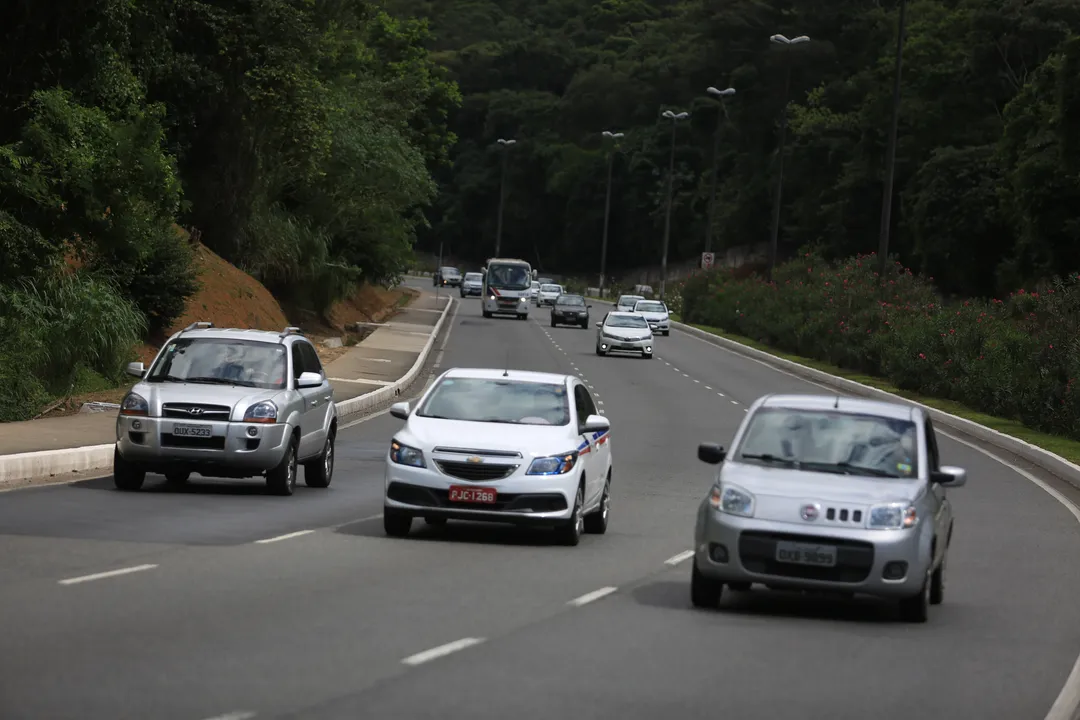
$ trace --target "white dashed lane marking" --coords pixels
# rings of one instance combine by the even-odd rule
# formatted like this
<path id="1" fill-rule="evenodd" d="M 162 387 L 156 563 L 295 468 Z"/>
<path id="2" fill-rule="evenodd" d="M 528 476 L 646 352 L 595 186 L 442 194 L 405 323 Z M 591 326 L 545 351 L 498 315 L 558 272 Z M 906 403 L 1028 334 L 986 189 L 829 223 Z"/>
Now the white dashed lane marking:
<path id="1" fill-rule="evenodd" d="M 158 568 L 157 564 L 146 564 L 93 574 L 66 579 L 58 581 L 60 585 L 72 585 L 131 574 Z"/>
<path id="2" fill-rule="evenodd" d="M 410 656 L 403 659 L 401 663 L 411 666 L 417 666 L 468 648 L 479 644 L 485 641 L 481 638 L 464 638 L 459 640 L 444 644 Z"/>
<path id="3" fill-rule="evenodd" d="M 617 591 L 617 587 L 605 587 L 583 595 L 568 602 L 568 606 L 579 607 L 600 599 Z"/>
<path id="4" fill-rule="evenodd" d="M 665 559 L 665 564 L 671 566 L 675 566 L 695 555 L 693 550 L 687 550 L 677 554 L 666 560 Z"/>

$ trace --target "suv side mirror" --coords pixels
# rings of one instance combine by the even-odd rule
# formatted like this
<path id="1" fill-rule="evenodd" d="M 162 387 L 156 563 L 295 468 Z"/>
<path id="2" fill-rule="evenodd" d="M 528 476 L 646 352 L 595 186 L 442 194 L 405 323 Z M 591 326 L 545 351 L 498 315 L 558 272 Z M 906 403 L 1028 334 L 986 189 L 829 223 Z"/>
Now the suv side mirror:
<path id="1" fill-rule="evenodd" d="M 392 405 L 389 410 L 390 415 L 396 418 L 404 420 L 408 418 L 410 411 L 410 404 L 407 402 L 399 402 Z"/>
<path id="2" fill-rule="evenodd" d="M 303 372 L 296 381 L 296 387 L 300 389 L 320 386 L 323 382 L 323 378 L 321 374 L 313 372 Z"/>
<path id="3" fill-rule="evenodd" d="M 698 448 L 698 459 L 704 463 L 716 465 L 724 461 L 726 457 L 726 453 L 723 447 L 715 443 L 701 443 Z"/>
<path id="4" fill-rule="evenodd" d="M 960 487 L 966 485 L 966 470 L 955 466 L 942 466 L 939 470 L 931 472 L 930 482 L 941 485 L 943 487 Z"/>
<path id="5" fill-rule="evenodd" d="M 126 373 L 138 378 L 143 378 L 147 372 L 143 362 L 129 362 L 126 367 Z"/>

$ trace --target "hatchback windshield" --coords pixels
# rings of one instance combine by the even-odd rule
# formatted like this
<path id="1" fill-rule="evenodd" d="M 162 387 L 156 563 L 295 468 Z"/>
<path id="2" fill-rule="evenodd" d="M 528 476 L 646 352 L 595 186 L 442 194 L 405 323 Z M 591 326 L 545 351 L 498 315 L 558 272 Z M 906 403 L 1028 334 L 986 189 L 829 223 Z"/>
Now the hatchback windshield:
<path id="1" fill-rule="evenodd" d="M 416 415 L 423 417 L 466 421 L 511 424 L 566 425 L 570 422 L 569 405 L 565 386 L 548 383 L 517 381 L 507 379 L 465 378 L 445 378 L 433 390 Z"/>
<path id="2" fill-rule="evenodd" d="M 180 338 L 170 343 L 147 375 L 148 382 L 184 382 L 204 384 L 234 385 L 265 389 L 282 389 L 286 387 L 286 347 L 282 344 L 228 339 L 192 338 Z"/>
<path id="3" fill-rule="evenodd" d="M 639 316 L 619 315 L 614 315 L 607 318 L 606 325 L 610 327 L 635 328 L 648 328 L 648 323 L 644 318 Z"/>
<path id="4" fill-rule="evenodd" d="M 549 284 L 545 284 L 541 286 L 540 291 L 546 293 L 556 293 L 561 292 L 561 288 L 559 285 Z"/>
<path id="5" fill-rule="evenodd" d="M 763 408 L 754 414 L 738 449 L 738 460 L 769 465 L 794 467 L 806 470 L 900 478 L 915 477 L 918 473 L 917 428 L 912 421 L 860 414 L 780 408 Z"/>
<path id="6" fill-rule="evenodd" d="M 464 280 L 469 281 L 476 281 L 478 282 L 482 280 L 482 274 L 475 272 L 470 272 L 465 274 Z"/>
<path id="7" fill-rule="evenodd" d="M 662 313 L 668 312 L 665 306 L 664 303 L 653 301 L 642 302 L 638 302 L 635 308 L 635 312 Z"/>
<path id="8" fill-rule="evenodd" d="M 563 295 L 558 298 L 557 303 L 558 305 L 573 306 L 583 306 L 585 303 L 583 297 L 575 295 Z"/>

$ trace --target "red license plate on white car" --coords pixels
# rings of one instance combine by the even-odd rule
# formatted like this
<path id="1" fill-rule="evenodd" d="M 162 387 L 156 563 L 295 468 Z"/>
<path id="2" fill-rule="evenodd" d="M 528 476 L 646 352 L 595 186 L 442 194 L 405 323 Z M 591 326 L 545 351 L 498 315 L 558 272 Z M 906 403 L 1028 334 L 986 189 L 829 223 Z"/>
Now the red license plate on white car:
<path id="1" fill-rule="evenodd" d="M 496 502 L 497 494 L 496 490 L 491 488 L 460 486 L 452 486 L 449 490 L 449 501 L 454 502 L 477 503 L 492 504 Z"/>

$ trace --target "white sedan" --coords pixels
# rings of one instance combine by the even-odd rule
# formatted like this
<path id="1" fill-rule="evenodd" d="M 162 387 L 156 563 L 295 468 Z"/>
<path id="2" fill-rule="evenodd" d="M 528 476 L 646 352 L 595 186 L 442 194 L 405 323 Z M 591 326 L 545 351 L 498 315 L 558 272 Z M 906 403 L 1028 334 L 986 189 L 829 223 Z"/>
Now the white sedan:
<path id="1" fill-rule="evenodd" d="M 564 293 L 563 287 L 557 284 L 541 284 L 537 295 L 536 302 L 538 308 L 546 305 L 553 306 L 557 298 Z"/>
<path id="2" fill-rule="evenodd" d="M 399 538 L 409 534 L 413 519 L 422 516 L 430 525 L 441 525 L 449 519 L 553 527 L 562 543 L 577 546 L 583 533 L 604 534 L 608 525 L 612 468 L 609 419 L 598 413 L 592 395 L 576 376 L 497 369 L 452 369 L 442 374 L 412 408 L 406 401 L 391 406 L 391 415 L 406 421 L 392 439 L 386 458 L 383 520 L 386 534 Z"/>
<path id="3" fill-rule="evenodd" d="M 665 303 L 661 301 L 647 300 L 639 300 L 632 311 L 641 315 L 648 321 L 650 327 L 655 333 L 659 333 L 665 336 L 670 335 L 670 320 L 669 311 Z"/>

